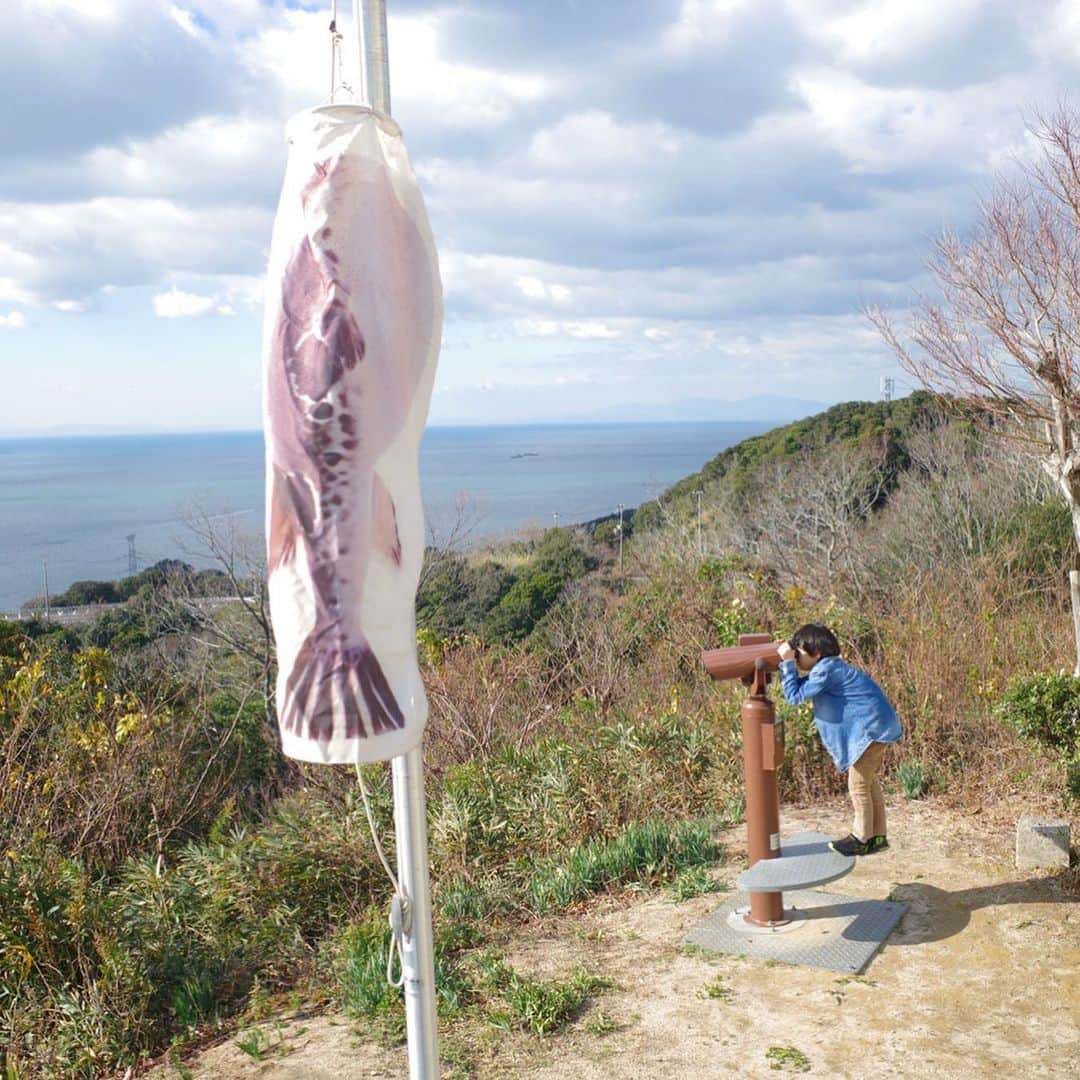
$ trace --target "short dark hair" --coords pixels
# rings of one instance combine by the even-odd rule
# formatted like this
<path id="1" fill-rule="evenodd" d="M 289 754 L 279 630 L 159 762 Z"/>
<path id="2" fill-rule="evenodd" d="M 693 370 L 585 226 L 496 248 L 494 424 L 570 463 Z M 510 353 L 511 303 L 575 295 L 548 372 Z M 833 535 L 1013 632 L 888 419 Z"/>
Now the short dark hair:
<path id="1" fill-rule="evenodd" d="M 833 632 L 824 625 L 811 623 L 801 626 L 790 639 L 789 644 L 794 648 L 798 648 L 805 652 L 821 656 L 840 656 L 839 642 Z"/>

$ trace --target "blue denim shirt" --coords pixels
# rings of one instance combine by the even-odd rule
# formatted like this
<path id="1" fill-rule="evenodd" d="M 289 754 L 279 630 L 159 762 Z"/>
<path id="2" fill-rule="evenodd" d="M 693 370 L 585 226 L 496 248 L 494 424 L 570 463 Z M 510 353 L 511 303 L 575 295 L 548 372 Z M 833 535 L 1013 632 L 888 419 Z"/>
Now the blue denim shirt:
<path id="1" fill-rule="evenodd" d="M 823 743 L 839 770 L 844 773 L 857 761 L 872 742 L 891 743 L 901 740 L 902 730 L 894 709 L 879 686 L 864 672 L 835 656 L 821 658 L 806 676 L 800 675 L 794 660 L 782 661 L 779 668 L 784 696 L 792 706 L 812 700 L 815 723 Z"/>

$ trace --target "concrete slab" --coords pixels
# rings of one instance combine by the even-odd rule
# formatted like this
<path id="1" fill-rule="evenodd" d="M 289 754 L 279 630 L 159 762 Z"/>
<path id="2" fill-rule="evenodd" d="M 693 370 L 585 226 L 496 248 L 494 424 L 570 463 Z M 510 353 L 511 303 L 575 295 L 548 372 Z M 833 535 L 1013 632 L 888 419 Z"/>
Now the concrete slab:
<path id="1" fill-rule="evenodd" d="M 1018 819 L 1016 830 L 1016 868 L 1068 867 L 1070 862 L 1070 827 L 1067 819 L 1045 818 L 1024 815 Z"/>
<path id="2" fill-rule="evenodd" d="M 863 973 L 907 909 L 906 904 L 810 891 L 797 891 L 784 894 L 785 914 L 792 920 L 787 925 L 775 928 L 752 927 L 741 918 L 749 906 L 747 896 L 736 896 L 720 907 L 687 935 L 683 942 L 719 953 L 752 957 L 855 974 Z"/>

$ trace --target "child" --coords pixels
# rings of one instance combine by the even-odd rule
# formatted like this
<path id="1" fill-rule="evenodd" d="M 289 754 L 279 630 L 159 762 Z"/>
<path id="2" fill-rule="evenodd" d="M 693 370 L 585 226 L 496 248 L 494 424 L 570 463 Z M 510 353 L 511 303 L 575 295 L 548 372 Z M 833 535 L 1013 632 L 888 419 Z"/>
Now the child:
<path id="1" fill-rule="evenodd" d="M 789 640 L 776 645 L 781 659 L 780 672 L 784 696 L 792 706 L 812 700 L 815 723 L 824 745 L 840 771 L 847 771 L 849 791 L 855 814 L 852 834 L 830 843 L 832 849 L 845 856 L 872 854 L 888 847 L 883 791 L 878 776 L 886 745 L 900 740 L 902 733 L 895 711 L 878 685 L 865 673 L 842 660 L 837 639 L 827 627 L 816 623 L 802 626 Z"/>

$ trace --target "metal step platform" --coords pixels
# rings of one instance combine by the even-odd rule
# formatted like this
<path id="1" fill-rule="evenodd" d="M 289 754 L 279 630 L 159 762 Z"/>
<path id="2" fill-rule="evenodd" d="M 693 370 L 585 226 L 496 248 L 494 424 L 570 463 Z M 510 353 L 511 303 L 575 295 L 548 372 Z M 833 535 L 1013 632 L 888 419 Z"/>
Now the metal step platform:
<path id="1" fill-rule="evenodd" d="M 780 857 L 760 860 L 736 879 L 737 888 L 746 893 L 774 893 L 806 889 L 842 878 L 853 870 L 856 858 L 838 854 L 828 847 L 829 837 L 819 833 L 805 832 L 780 840 Z"/>

